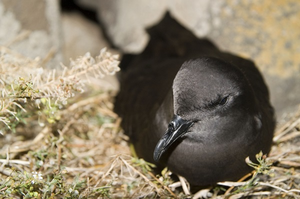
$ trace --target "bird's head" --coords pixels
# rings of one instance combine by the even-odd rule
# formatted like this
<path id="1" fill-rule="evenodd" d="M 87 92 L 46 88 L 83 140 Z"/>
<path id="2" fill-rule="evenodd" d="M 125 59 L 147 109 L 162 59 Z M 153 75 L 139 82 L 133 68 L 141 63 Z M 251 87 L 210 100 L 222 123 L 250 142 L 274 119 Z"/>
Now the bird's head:
<path id="1" fill-rule="evenodd" d="M 190 139 L 198 139 L 204 143 L 202 132 L 207 132 L 206 129 L 214 127 L 213 135 L 209 135 L 210 139 L 220 139 L 218 140 L 234 139 L 235 133 L 228 133 L 239 119 L 243 120 L 242 117 L 251 114 L 257 115 L 256 101 L 253 92 L 252 88 L 241 70 L 230 64 L 216 58 L 206 57 L 188 61 L 183 64 L 176 76 L 173 83 L 173 101 L 174 115 L 173 119 L 169 124 L 166 132 L 156 145 L 153 156 L 154 160 L 158 161 L 163 153 L 180 138 L 184 136 L 189 137 L 190 133 Z"/>

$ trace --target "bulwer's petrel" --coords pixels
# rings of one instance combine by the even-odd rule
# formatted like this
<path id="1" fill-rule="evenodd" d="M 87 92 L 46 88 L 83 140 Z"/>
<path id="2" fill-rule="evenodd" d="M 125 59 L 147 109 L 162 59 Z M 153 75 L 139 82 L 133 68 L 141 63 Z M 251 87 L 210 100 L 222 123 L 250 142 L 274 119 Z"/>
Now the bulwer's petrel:
<path id="1" fill-rule="evenodd" d="M 159 167 L 167 166 L 171 171 L 184 177 L 193 185 L 207 185 L 226 180 L 236 180 L 252 170 L 245 162 L 245 158 L 249 156 L 251 160 L 255 161 L 255 155 L 261 151 L 265 154 L 270 151 L 275 123 L 273 109 L 269 101 L 269 93 L 263 78 L 254 64 L 250 61 L 219 50 L 212 43 L 205 39 L 199 39 L 175 21 L 167 14 L 159 24 L 149 29 L 150 39 L 149 43 L 145 50 L 139 55 L 124 55 L 121 64 L 123 71 L 121 75 L 121 87 L 115 103 L 115 110 L 123 118 L 122 126 L 133 144 L 138 155 L 148 161 L 155 163 Z"/>

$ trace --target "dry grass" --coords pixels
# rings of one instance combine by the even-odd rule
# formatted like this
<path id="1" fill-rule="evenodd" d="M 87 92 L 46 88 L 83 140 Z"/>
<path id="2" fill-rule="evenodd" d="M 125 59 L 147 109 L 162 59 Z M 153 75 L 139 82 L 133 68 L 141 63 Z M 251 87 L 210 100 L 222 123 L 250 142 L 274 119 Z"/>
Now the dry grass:
<path id="1" fill-rule="evenodd" d="M 112 68 L 104 68 L 101 64 L 92 68 L 95 63 L 102 63 L 108 60 L 116 61 L 116 57 L 108 56 L 93 60 L 87 55 L 75 61 L 69 68 L 63 67 L 61 71 L 47 72 L 47 77 L 42 76 L 40 60 L 31 60 L 2 47 L 0 54 L 0 87 L 2 91 L 0 101 L 1 144 L 0 155 L 0 197 L 29 198 L 33 197 L 38 198 L 195 198 L 208 195 L 217 198 L 239 198 L 246 196 L 257 198 L 300 198 L 300 149 L 299 145 L 300 135 L 300 111 L 282 126 L 277 129 L 272 150 L 268 159 L 261 154 L 257 156 L 261 163 L 256 165 L 248 161 L 255 168 L 254 172 L 237 182 L 224 182 L 196 193 L 190 194 L 189 185 L 181 177 L 179 182 L 174 182 L 171 178 L 171 173 L 166 169 L 159 176 L 152 173 L 152 165 L 140 159 L 132 157 L 128 137 L 124 135 L 120 126 L 120 119 L 113 111 L 113 99 L 116 93 L 112 91 L 105 91 L 92 83 L 91 79 L 94 73 L 100 76 L 108 75 L 118 70 L 115 62 Z M 20 66 L 27 68 L 20 72 Z M 35 75 L 39 72 L 40 76 Z"/>

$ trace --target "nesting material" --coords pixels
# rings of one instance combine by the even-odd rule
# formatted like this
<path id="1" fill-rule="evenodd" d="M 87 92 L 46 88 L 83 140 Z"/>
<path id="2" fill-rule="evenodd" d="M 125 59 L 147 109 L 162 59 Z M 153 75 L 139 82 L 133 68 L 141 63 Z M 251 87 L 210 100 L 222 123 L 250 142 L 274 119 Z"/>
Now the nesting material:
<path id="1" fill-rule="evenodd" d="M 121 119 L 112 111 L 115 92 L 104 90 L 94 85 L 92 79 L 112 74 L 119 70 L 117 57 L 103 50 L 99 58 L 92 58 L 88 54 L 74 61 L 72 65 L 67 67 L 63 66 L 61 71 L 47 71 L 43 68 L 44 58 L 31 59 L 23 56 L 4 47 L 0 47 L 0 134 L 0 197 L 7 197 L 64 198 L 71 197 L 94 198 L 167 198 L 195 198 L 199 195 L 203 196 L 203 191 L 197 195 L 195 190 L 185 190 L 189 187 L 183 179 L 179 183 L 171 179 L 171 173 L 166 169 L 160 174 L 153 174 L 151 164 L 132 156 L 127 136 L 123 134 L 120 124 Z M 300 134 L 300 111 L 283 125 L 278 127 L 274 139 L 274 143 L 269 158 L 265 157 L 261 154 L 257 156 L 261 161 L 260 166 L 247 162 L 256 168 L 254 172 L 237 182 L 221 182 L 205 191 L 206 195 L 218 198 L 226 196 L 230 198 L 239 198 L 244 196 L 263 197 L 271 196 L 278 197 L 297 197 L 300 193 L 300 150 L 299 146 Z"/>

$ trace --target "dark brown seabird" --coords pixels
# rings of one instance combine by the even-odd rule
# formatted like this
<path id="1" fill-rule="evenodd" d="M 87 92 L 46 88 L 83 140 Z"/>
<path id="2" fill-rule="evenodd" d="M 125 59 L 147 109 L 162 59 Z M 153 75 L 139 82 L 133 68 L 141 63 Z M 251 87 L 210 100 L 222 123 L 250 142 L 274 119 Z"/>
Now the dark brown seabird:
<path id="1" fill-rule="evenodd" d="M 221 51 L 206 39 L 199 39 L 175 21 L 167 14 L 159 24 L 149 29 L 150 39 L 149 43 L 145 50 L 139 55 L 124 55 L 121 64 L 122 71 L 120 92 L 116 98 L 115 111 L 123 118 L 122 126 L 135 147 L 137 155 L 150 162 L 154 163 L 159 167 L 167 166 L 173 173 L 183 176 L 193 185 L 208 185 L 227 180 L 236 180 L 252 170 L 245 162 L 245 158 L 249 156 L 251 160 L 255 161 L 255 155 L 261 151 L 266 154 L 270 151 L 275 123 L 273 109 L 269 101 L 269 93 L 266 85 L 259 71 L 251 61 Z"/>

